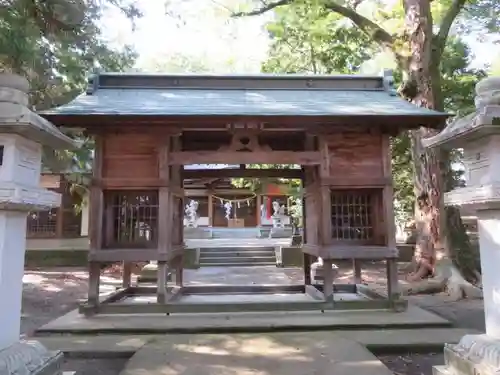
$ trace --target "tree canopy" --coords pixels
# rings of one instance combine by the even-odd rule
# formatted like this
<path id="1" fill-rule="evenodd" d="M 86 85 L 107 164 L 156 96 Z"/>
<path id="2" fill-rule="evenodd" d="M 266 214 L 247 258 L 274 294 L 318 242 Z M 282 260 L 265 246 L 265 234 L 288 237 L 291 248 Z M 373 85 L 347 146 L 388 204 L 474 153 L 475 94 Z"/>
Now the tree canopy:
<path id="1" fill-rule="evenodd" d="M 473 86 L 485 73 L 468 69 L 470 52 L 463 40 L 459 39 L 457 31 L 480 32 L 490 38 L 498 36 L 499 26 L 499 5 L 493 0 L 408 0 L 389 4 L 377 1 L 307 0 L 276 0 L 267 2 L 252 2 L 246 8 L 234 13 L 236 17 L 260 15 L 270 11 L 276 11 L 277 21 L 270 27 L 271 35 L 278 35 L 271 50 L 275 55 L 264 69 L 343 72 L 357 70 L 365 49 L 370 55 L 389 54 L 398 71 L 399 91 L 401 96 L 418 106 L 439 110 L 453 110 L 458 114 L 468 112 L 472 107 Z M 429 287 L 440 289 L 447 286 L 457 297 L 471 289 L 464 279 L 455 275 L 459 273 L 453 265 L 461 255 L 472 252 L 458 210 L 451 208 L 444 209 L 443 193 L 455 184 L 454 156 L 440 150 L 426 149 L 422 146 L 422 139 L 437 134 L 435 130 L 422 127 L 394 140 L 393 144 L 396 193 L 404 211 L 409 211 L 409 204 L 404 202 L 412 190 L 416 198 L 414 207 L 418 233 L 416 258 L 418 269 L 411 277 L 414 282 L 428 272 L 423 269 L 431 269 L 436 276 L 431 282 L 411 289 L 420 291 Z M 339 45 L 336 51 L 327 55 L 323 49 L 336 44 L 336 37 L 349 42 Z M 320 56 L 330 55 L 329 59 L 313 58 L 318 51 Z M 344 59 L 346 48 L 351 61 Z M 341 68 L 336 64 L 337 59 L 344 62 Z M 331 66 L 317 68 L 325 62 Z M 410 169 L 413 182 L 410 187 Z M 323 41 L 318 47 L 318 38 Z M 469 276 L 475 273 L 465 271 Z"/>
<path id="2" fill-rule="evenodd" d="M 93 69 L 100 68 L 111 71 L 124 71 L 134 64 L 136 54 L 129 45 L 120 50 L 112 49 L 103 38 L 100 21 L 106 8 L 112 7 L 124 12 L 133 23 L 141 14 L 133 3 L 122 0 L 0 0 L 0 71 L 17 73 L 27 78 L 31 86 L 31 104 L 36 110 L 44 109 L 67 103 L 80 93 L 84 92 L 87 76 Z M 70 152 L 66 151 L 57 152 L 46 149 L 43 156 L 45 167 L 55 172 L 78 171 L 88 171 L 92 154 L 92 141 L 79 134 L 70 134 L 81 141 L 82 147 L 78 150 Z"/>

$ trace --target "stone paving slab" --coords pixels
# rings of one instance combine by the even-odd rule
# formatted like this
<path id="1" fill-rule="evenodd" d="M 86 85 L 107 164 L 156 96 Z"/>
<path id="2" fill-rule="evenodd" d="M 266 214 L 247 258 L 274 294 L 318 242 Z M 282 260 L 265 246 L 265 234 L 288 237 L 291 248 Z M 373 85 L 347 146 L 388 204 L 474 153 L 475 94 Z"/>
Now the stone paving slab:
<path id="1" fill-rule="evenodd" d="M 70 356 L 83 357 L 129 357 L 136 352 L 147 343 L 157 339 L 162 336 L 146 335 L 99 335 L 95 336 L 85 335 L 72 335 L 68 336 L 63 336 L 41 337 L 35 339 L 40 342 L 50 350 L 59 350 Z"/>
<path id="2" fill-rule="evenodd" d="M 286 269 L 282 268 L 278 268 L 274 265 L 270 266 L 258 266 L 246 267 L 242 266 L 226 267 L 203 267 L 194 270 L 186 268 L 183 272 L 183 282 L 187 285 L 245 285 L 270 284 L 289 285 L 294 282 L 288 277 Z"/>
<path id="3" fill-rule="evenodd" d="M 43 326 L 36 331 L 37 335 L 53 333 L 118 333 L 122 334 L 141 333 L 165 333 L 228 332 L 255 332 L 272 330 L 311 329 L 360 329 L 448 327 L 452 324 L 447 320 L 413 305 L 409 305 L 407 311 L 399 313 L 381 310 L 331 311 L 305 311 L 283 312 L 188 314 L 172 314 L 168 316 L 161 314 L 146 314 L 98 315 L 88 318 L 80 314 L 75 310 Z"/>
<path id="4" fill-rule="evenodd" d="M 169 335 L 145 345 L 129 360 L 120 375 L 262 375 L 392 375 L 391 371 L 371 353 L 357 342 L 326 332 L 290 332 L 284 333 L 226 334 Z"/>
<path id="5" fill-rule="evenodd" d="M 480 334 L 481 332 L 472 329 L 452 328 L 432 328 L 430 329 L 392 329 L 384 330 L 336 331 L 336 333 L 346 338 L 357 342 L 367 347 L 381 352 L 388 351 L 395 349 L 402 349 L 406 348 L 410 350 L 416 347 L 443 347 L 445 343 L 454 344 L 458 343 L 463 336 L 467 334 Z"/>
<path id="6" fill-rule="evenodd" d="M 325 334 L 342 337 L 359 343 L 369 348 L 383 352 L 383 350 L 396 348 L 400 350 L 411 349 L 416 346 L 423 347 L 429 346 L 442 347 L 446 343 L 457 343 L 465 334 L 479 334 L 480 332 L 474 330 L 454 328 L 433 328 L 431 329 L 398 329 L 376 330 L 332 331 L 326 331 Z M 69 335 L 57 336 L 52 336 L 36 338 L 50 350 L 60 350 L 71 356 L 82 357 L 100 356 L 105 357 L 129 357 L 148 343 L 163 339 L 165 335 Z"/>

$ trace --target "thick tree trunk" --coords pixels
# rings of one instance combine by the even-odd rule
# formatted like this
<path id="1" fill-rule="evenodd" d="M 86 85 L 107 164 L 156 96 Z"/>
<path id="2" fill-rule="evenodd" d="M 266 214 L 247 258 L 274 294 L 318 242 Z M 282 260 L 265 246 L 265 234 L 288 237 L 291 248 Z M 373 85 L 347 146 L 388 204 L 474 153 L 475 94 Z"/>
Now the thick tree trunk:
<path id="1" fill-rule="evenodd" d="M 444 153 L 436 149 L 423 149 L 422 139 L 435 135 L 437 131 L 426 128 L 421 128 L 410 132 L 414 170 L 415 194 L 417 198 L 415 213 L 417 236 L 415 251 L 415 260 L 418 265 L 416 272 L 410 274 L 409 279 L 413 283 L 405 290 L 406 294 L 429 293 L 446 290 L 457 299 L 465 295 L 479 296 L 481 291 L 465 280 L 454 264 L 450 252 L 450 246 L 460 238 L 467 244 L 468 238 L 465 234 L 458 210 L 454 208 L 444 210 L 443 193 L 445 189 L 445 180 L 448 176 L 448 159 Z M 436 56 L 433 44 L 432 17 L 429 0 L 404 0 L 405 18 L 410 56 L 406 80 L 402 87 L 401 93 L 418 106 L 433 109 L 441 109 L 441 103 L 439 75 L 439 56 Z M 448 233 L 444 232 L 448 223 Z"/>

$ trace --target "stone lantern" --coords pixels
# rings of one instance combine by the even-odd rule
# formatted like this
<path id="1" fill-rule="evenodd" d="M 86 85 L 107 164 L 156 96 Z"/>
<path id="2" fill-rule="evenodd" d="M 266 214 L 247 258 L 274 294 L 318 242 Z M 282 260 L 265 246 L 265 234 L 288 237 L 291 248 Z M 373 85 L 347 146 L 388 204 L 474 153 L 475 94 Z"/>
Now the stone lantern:
<path id="1" fill-rule="evenodd" d="M 458 188 L 445 194 L 445 204 L 458 206 L 477 214 L 482 275 L 486 329 L 486 335 L 465 335 L 457 345 L 445 345 L 446 366 L 435 367 L 435 374 L 465 375 L 470 374 L 496 374 L 500 372 L 500 202 L 500 77 L 483 79 L 476 86 L 476 111 L 469 115 L 450 124 L 440 134 L 425 140 L 424 145 L 428 147 L 458 148 L 463 149 L 466 181 L 466 187 Z"/>
<path id="2" fill-rule="evenodd" d="M 60 374 L 61 353 L 48 352 L 40 343 L 33 341 L 19 341 L 21 312 L 22 290 L 26 236 L 27 211 L 48 209 L 60 205 L 60 195 L 40 187 L 40 178 L 42 151 L 43 144 L 55 149 L 67 149 L 75 146 L 74 142 L 47 121 L 33 112 L 28 107 L 28 98 L 29 84 L 25 78 L 8 74 L 0 74 L 0 297 L 3 301 L 0 310 L 0 374 L 5 375 L 14 374 L 19 375 L 43 374 L 47 375 Z"/>

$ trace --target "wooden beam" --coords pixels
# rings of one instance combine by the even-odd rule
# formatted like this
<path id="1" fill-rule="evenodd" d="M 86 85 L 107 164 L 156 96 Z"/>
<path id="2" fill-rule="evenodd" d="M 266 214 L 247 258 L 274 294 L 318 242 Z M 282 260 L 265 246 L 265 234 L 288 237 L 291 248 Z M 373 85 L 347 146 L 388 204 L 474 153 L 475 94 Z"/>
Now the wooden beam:
<path id="1" fill-rule="evenodd" d="M 219 178 L 277 178 L 300 179 L 303 177 L 303 172 L 299 169 L 224 169 L 202 170 L 185 170 L 182 173 L 183 179 Z"/>
<path id="2" fill-rule="evenodd" d="M 105 190 L 109 189 L 130 190 L 146 190 L 155 189 L 163 187 L 168 187 L 168 180 L 160 178 L 92 178 L 91 183 L 92 186 L 97 186 Z"/>
<path id="3" fill-rule="evenodd" d="M 303 252 L 316 256 L 322 257 L 324 259 L 361 259 L 370 260 L 395 259 L 398 257 L 399 253 L 398 249 L 382 246 L 342 245 L 338 244 L 325 246 L 310 244 L 304 244 L 302 247 Z"/>
<path id="4" fill-rule="evenodd" d="M 278 151 L 260 152 L 208 151 L 180 151 L 178 152 L 171 152 L 169 156 L 169 165 L 176 165 L 201 164 L 224 164 L 229 162 L 236 164 L 287 164 L 310 165 L 316 165 L 320 164 L 322 159 L 320 153 L 316 151 Z"/>
<path id="5" fill-rule="evenodd" d="M 392 185 L 392 177 L 376 177 L 366 176 L 366 178 L 353 177 L 343 176 L 338 176 L 334 177 L 327 177 L 321 179 L 321 184 L 329 186 L 333 188 L 381 188 Z"/>
<path id="6" fill-rule="evenodd" d="M 93 253 L 89 253 L 89 261 L 94 262 L 114 262 L 119 261 L 130 262 L 157 261 L 170 261 L 184 251 L 183 246 L 173 246 L 166 252 L 160 252 L 159 249 L 106 249 Z"/>
<path id="7" fill-rule="evenodd" d="M 251 197 L 255 193 L 249 189 L 213 189 L 215 190 L 209 189 L 192 189 L 186 188 L 188 189 L 184 189 L 184 197 L 196 197 L 212 195 L 220 196 L 221 195 L 238 195 Z"/>

